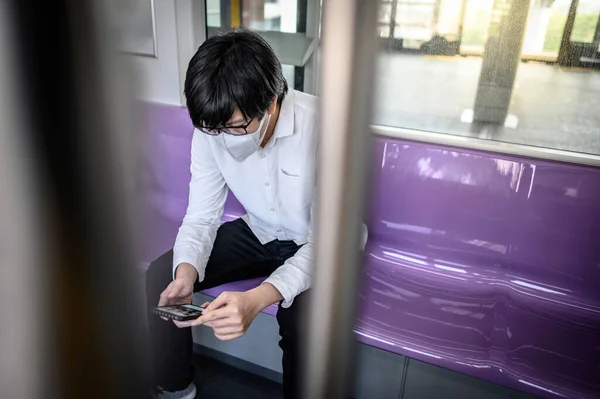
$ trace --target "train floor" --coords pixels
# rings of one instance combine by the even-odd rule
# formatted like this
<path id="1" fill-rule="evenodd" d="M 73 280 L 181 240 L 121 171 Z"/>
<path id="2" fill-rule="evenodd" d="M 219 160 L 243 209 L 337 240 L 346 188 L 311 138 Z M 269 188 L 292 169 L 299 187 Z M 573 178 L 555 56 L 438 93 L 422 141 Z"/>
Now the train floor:
<path id="1" fill-rule="evenodd" d="M 245 371 L 225 364 L 211 358 L 200 355 L 197 355 L 195 359 L 197 371 L 195 380 L 195 384 L 197 388 L 197 398 L 208 399 L 277 399 L 282 398 L 281 384 Z"/>

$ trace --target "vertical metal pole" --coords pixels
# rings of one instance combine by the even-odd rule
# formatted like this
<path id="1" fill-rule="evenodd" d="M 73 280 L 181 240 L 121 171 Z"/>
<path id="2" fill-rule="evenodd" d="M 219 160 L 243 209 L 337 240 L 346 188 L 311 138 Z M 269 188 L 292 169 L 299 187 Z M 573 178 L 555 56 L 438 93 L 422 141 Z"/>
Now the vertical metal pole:
<path id="1" fill-rule="evenodd" d="M 241 0 L 230 0 L 230 14 L 231 12 L 230 21 L 230 27 L 233 28 L 242 26 L 242 7 Z"/>
<path id="2" fill-rule="evenodd" d="M 354 325 L 356 289 L 361 262 L 359 256 L 363 215 L 370 142 L 369 126 L 373 91 L 373 79 L 377 48 L 376 23 L 377 3 L 369 0 L 324 0 L 323 5 L 323 41 L 321 85 L 319 183 L 317 201 L 316 237 L 317 241 L 314 289 L 309 317 L 310 327 L 308 354 L 305 371 L 304 398 L 325 399 L 345 398 L 352 385 L 350 378 L 353 369 Z"/>
<path id="3" fill-rule="evenodd" d="M 232 6 L 230 0 L 220 0 L 220 24 L 221 22 L 220 30 L 228 30 L 231 26 L 233 21 L 231 20 L 232 10 Z"/>

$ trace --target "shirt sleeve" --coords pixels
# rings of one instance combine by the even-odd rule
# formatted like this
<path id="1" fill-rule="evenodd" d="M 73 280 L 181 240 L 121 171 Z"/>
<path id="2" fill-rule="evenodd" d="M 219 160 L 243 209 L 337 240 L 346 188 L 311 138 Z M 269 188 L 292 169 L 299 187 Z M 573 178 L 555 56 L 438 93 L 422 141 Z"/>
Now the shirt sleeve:
<path id="1" fill-rule="evenodd" d="M 206 265 L 213 246 L 223 213 L 228 191 L 225 181 L 216 164 L 209 142 L 209 137 L 194 130 L 191 149 L 191 179 L 189 187 L 189 203 L 182 224 L 178 232 L 174 246 L 173 269 L 173 279 L 177 267 L 182 263 L 189 263 L 197 270 L 199 282 L 204 279 Z"/>
<path id="2" fill-rule="evenodd" d="M 293 257 L 289 259 L 272 273 L 264 282 L 272 284 L 282 295 L 284 299 L 282 305 L 285 308 L 290 307 L 295 297 L 311 287 L 313 274 L 312 269 L 314 264 L 315 244 L 314 237 L 315 209 L 316 195 L 314 195 L 311 206 L 309 227 L 307 243 L 300 248 Z"/>
<path id="3" fill-rule="evenodd" d="M 264 282 L 272 284 L 282 295 L 284 299 L 281 307 L 287 308 L 291 306 L 296 296 L 312 287 L 313 272 L 315 248 L 314 230 L 315 200 L 313 199 L 310 213 L 311 217 L 308 236 L 307 243 L 299 249 L 295 255 L 289 259 L 281 266 L 272 273 Z M 357 253 L 364 251 L 368 237 L 368 230 L 365 224 L 361 222 L 361 237 Z"/>

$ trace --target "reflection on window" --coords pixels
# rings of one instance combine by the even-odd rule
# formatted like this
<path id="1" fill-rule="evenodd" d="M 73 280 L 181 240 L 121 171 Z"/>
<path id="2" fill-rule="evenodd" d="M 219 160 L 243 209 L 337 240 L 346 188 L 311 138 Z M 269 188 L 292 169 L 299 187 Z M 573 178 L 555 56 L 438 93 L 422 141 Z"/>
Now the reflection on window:
<path id="1" fill-rule="evenodd" d="M 254 30 L 267 31 L 278 31 L 292 33 L 296 33 L 297 15 L 297 11 L 298 5 L 296 0 L 245 0 L 243 3 L 243 14 L 244 26 Z"/>
<path id="2" fill-rule="evenodd" d="M 236 21 L 230 22 L 230 15 L 225 15 L 228 10 L 231 14 L 231 9 L 227 10 L 221 10 L 221 0 L 207 0 L 206 4 L 207 20 L 207 27 L 214 27 L 243 26 L 247 28 L 260 31 L 276 31 L 294 33 L 297 31 L 297 12 L 298 4 L 297 0 L 246 0 L 242 1 L 238 0 L 227 3 L 228 7 L 241 7 L 241 21 Z"/>
<path id="3" fill-rule="evenodd" d="M 397 0 L 381 4 L 378 35 L 385 38 L 383 51 L 380 55 L 377 75 L 378 94 L 373 123 L 378 124 L 588 153 L 600 154 L 600 0 L 580 0 L 575 14 L 570 13 L 572 0 L 533 0 L 526 2 L 515 0 L 457 0 L 415 1 Z"/>

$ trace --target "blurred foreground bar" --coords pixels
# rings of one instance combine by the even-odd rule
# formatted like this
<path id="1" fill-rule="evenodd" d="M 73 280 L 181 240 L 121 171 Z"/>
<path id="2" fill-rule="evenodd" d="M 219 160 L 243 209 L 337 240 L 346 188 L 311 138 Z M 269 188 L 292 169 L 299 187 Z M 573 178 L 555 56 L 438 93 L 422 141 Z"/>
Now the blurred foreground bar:
<path id="1" fill-rule="evenodd" d="M 46 293 L 40 279 L 44 272 L 36 270 L 43 256 L 41 242 L 41 236 L 38 232 L 40 220 L 34 212 L 40 205 L 39 187 L 35 186 L 31 160 L 31 144 L 28 140 L 29 132 L 22 114 L 23 102 L 19 95 L 19 87 L 16 83 L 18 71 L 14 62 L 14 46 L 15 40 L 9 3 L 0 2 L 0 314 L 3 318 L 0 322 L 0 398 L 39 398 L 43 391 L 42 370 L 43 354 L 41 340 L 46 322 L 43 311 L 45 305 L 41 301 Z"/>
<path id="2" fill-rule="evenodd" d="M 328 0 L 323 2 L 323 33 L 322 66 L 319 93 L 321 97 L 320 122 L 321 137 L 319 158 L 317 211 L 315 283 L 311 299 L 309 349 L 305 370 L 304 397 L 310 399 L 328 399 L 347 398 L 354 384 L 351 376 L 354 371 L 354 342 L 353 327 L 355 319 L 356 289 L 361 261 L 359 257 L 369 156 L 371 104 L 377 46 L 376 25 L 377 2 L 366 0 Z"/>
<path id="3" fill-rule="evenodd" d="M 10 2 L 1 8 L 2 32 L 4 47 L 0 47 L 1 127 L 0 134 L 2 158 L 0 216 L 10 216 L 9 225 L 2 221 L 1 309 L 11 304 L 15 310 L 3 315 L 0 331 L 0 348 L 2 352 L 0 398 L 145 398 L 144 310 L 135 277 L 134 199 L 135 147 L 130 78 L 124 59 L 111 50 L 112 20 L 108 2 L 73 0 L 53 2 L 42 9 L 29 2 Z"/>

